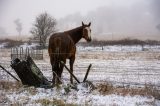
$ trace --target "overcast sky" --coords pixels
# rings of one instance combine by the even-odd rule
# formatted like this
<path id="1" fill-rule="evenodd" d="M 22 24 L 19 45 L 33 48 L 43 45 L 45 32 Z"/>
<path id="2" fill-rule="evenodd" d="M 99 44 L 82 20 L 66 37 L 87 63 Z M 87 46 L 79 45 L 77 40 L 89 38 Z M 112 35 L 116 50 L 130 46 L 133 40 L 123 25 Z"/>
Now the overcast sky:
<path id="1" fill-rule="evenodd" d="M 87 15 L 92 13 L 92 12 L 96 14 L 96 11 L 100 10 L 101 11 L 103 7 L 106 11 L 106 7 L 110 9 L 111 11 L 116 10 L 123 8 L 123 11 L 127 9 L 134 9 L 129 7 L 134 7 L 135 5 L 139 7 L 143 7 L 147 10 L 145 12 L 144 14 L 148 15 L 150 20 L 149 21 L 150 24 L 154 19 L 149 15 L 154 15 L 149 13 L 152 11 L 147 11 L 152 9 L 147 9 L 149 6 L 149 4 L 155 5 L 153 4 L 155 3 L 156 4 L 158 0 L 0 0 L 0 32 L 6 33 L 9 35 L 17 35 L 16 27 L 14 21 L 17 19 L 19 19 L 22 23 L 23 28 L 22 33 L 23 35 L 30 34 L 29 31 L 31 28 L 36 16 L 41 13 L 46 12 L 53 16 L 58 20 L 64 19 L 69 15 L 77 13 L 79 13 L 81 17 L 86 17 L 90 15 Z M 149 25 L 151 26 L 155 26 L 156 27 L 155 23 L 153 21 L 153 25 Z M 135 7 L 135 10 L 136 12 L 140 11 Z M 152 30 L 152 32 L 155 31 L 156 33 L 158 32 L 157 30 Z M 92 23 L 94 23 L 94 19 L 91 19 Z M 149 1 L 153 1 L 153 3 L 151 2 Z M 103 32 L 108 33 L 104 31 L 103 31 Z M 102 12 L 104 12 L 105 15 L 105 11 Z M 110 29 L 106 30 L 108 31 Z M 139 8 L 142 9 L 144 8 Z M 107 15 L 107 10 L 106 13 Z"/>
<path id="2" fill-rule="evenodd" d="M 5 28 L 6 31 L 9 35 L 14 34 L 15 36 L 16 32 L 14 23 L 14 19 L 15 21 L 18 17 L 20 19 L 23 25 L 23 29 L 22 33 L 27 34 L 28 34 L 30 28 L 37 15 L 43 12 L 46 12 L 50 14 L 56 18 L 58 21 L 58 19 L 70 14 L 77 12 L 79 12 L 83 14 L 85 14 L 89 11 L 93 10 L 97 8 L 109 4 L 105 1 L 109 1 L 107 0 L 5 0 L 0 0 L 1 6 L 3 6 L 3 11 L 0 11 L 1 12 L 0 21 L 1 25 L 0 26 L 1 27 Z"/>

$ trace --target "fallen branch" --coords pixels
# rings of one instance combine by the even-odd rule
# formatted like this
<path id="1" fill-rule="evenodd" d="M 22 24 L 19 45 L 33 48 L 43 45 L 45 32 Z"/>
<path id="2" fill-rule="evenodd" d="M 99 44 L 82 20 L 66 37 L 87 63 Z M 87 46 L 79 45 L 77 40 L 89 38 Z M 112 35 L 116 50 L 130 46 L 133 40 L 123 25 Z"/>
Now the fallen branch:
<path id="1" fill-rule="evenodd" d="M 21 81 L 14 76 L 2 66 L 0 65 L 1 68 L 6 72 L 13 78 L 19 82 Z"/>
<path id="2" fill-rule="evenodd" d="M 62 60 L 61 63 L 61 65 L 62 63 L 67 70 L 73 77 L 79 84 L 80 82 L 76 77 L 65 64 Z"/>
<path id="3" fill-rule="evenodd" d="M 83 82 L 85 82 L 88 76 L 90 69 L 92 65 L 91 63 L 88 68 L 85 76 Z"/>

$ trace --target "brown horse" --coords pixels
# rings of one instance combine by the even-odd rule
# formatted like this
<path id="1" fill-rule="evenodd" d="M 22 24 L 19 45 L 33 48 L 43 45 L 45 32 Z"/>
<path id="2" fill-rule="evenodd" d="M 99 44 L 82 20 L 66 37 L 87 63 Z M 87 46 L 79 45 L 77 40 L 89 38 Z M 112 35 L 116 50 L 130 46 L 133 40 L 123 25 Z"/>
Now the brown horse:
<path id="1" fill-rule="evenodd" d="M 91 31 L 90 27 L 91 23 L 90 23 L 87 25 L 85 25 L 82 21 L 82 26 L 76 28 L 68 31 L 57 33 L 54 34 L 50 37 L 49 42 L 48 53 L 49 51 L 50 61 L 52 66 L 53 78 L 52 80 L 53 84 L 58 83 L 58 84 L 62 82 L 56 77 L 56 73 L 60 79 L 63 71 L 64 65 L 61 64 L 60 61 L 64 61 L 62 62 L 66 63 L 66 59 L 69 59 L 70 69 L 73 74 L 73 66 L 75 59 L 76 47 L 76 43 L 79 42 L 80 39 L 83 38 L 88 42 L 92 41 L 91 40 Z M 71 75 L 70 74 L 70 80 L 72 84 L 73 82 L 73 80 Z"/>

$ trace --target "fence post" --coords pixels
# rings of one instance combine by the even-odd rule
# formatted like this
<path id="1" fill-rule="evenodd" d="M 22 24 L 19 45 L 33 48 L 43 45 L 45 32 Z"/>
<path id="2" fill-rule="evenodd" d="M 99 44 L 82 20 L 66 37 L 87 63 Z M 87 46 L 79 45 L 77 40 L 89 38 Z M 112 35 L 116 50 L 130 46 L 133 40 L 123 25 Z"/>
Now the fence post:
<path id="1" fill-rule="evenodd" d="M 16 58 L 22 59 L 22 60 L 26 58 L 28 56 L 30 56 L 34 59 L 40 60 L 43 59 L 43 50 L 39 49 L 32 49 L 28 47 L 25 48 L 25 49 L 22 47 L 19 48 L 15 47 L 16 48 L 11 48 L 11 52 L 10 56 L 12 60 Z"/>
<path id="2" fill-rule="evenodd" d="M 23 47 L 20 47 L 20 59 L 23 59 L 23 55 L 22 57 L 23 53 Z"/>
<path id="3" fill-rule="evenodd" d="M 28 55 L 29 57 L 29 48 L 27 46 L 26 51 L 26 56 L 25 59 Z"/>
<path id="4" fill-rule="evenodd" d="M 88 68 L 85 76 L 83 82 L 85 82 L 88 76 L 90 69 L 92 65 L 91 63 Z"/>
<path id="5" fill-rule="evenodd" d="M 11 48 L 11 61 L 13 58 L 13 48 Z"/>
<path id="6" fill-rule="evenodd" d="M 18 57 L 18 48 L 17 47 L 15 48 L 11 48 L 11 59 L 19 58 Z"/>
<path id="7" fill-rule="evenodd" d="M 18 52 L 18 48 L 16 47 L 15 49 L 17 57 L 16 55 L 16 58 L 18 58 L 19 53 Z"/>

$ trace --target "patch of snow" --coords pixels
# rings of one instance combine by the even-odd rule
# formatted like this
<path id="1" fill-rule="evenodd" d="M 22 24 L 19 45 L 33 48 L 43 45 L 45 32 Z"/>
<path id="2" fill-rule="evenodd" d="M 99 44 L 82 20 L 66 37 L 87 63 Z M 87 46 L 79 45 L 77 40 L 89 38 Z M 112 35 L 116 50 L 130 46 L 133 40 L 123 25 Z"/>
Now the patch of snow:
<path id="1" fill-rule="evenodd" d="M 160 106 L 160 101 L 155 99 L 154 97 L 148 97 L 136 95 L 134 96 L 126 95 L 128 96 L 123 96 L 114 94 L 106 95 L 102 95 L 97 92 L 96 94 L 95 91 L 94 91 L 90 93 L 88 92 L 88 88 L 85 88 L 82 84 L 78 84 L 80 85 L 77 85 L 77 90 L 73 89 L 72 88 L 68 94 L 64 94 L 64 87 L 67 85 L 61 85 L 59 89 L 59 86 L 57 89 L 56 87 L 51 89 L 35 88 L 33 89 L 36 89 L 36 94 L 32 94 L 28 91 L 30 90 L 25 90 L 22 92 L 16 93 L 18 92 L 9 93 L 7 96 L 7 97 L 11 103 L 14 103 L 15 101 L 24 104 L 22 103 L 26 103 L 28 105 L 37 105 L 41 106 L 43 104 L 38 104 L 34 101 L 43 99 L 47 100 L 52 101 L 55 99 L 65 101 L 65 103 L 68 103 L 80 105 L 95 105 L 99 106 L 104 105 L 109 105 L 128 106 L 135 106 L 139 105 L 144 106 L 151 106 L 151 104 L 155 106 Z"/>
<path id="2" fill-rule="evenodd" d="M 77 58 L 74 65 L 74 73 L 80 81 L 84 81 L 83 80 L 88 66 L 91 62 L 92 64 L 91 70 L 87 79 L 92 81 L 96 83 L 103 81 L 111 82 L 115 82 L 119 84 L 123 84 L 127 83 L 131 85 L 135 83 L 142 84 L 151 84 L 160 85 L 160 76 L 159 78 L 160 73 L 159 68 L 160 70 L 160 60 L 159 62 L 160 57 L 159 53 L 160 49 L 160 46 L 150 46 L 145 45 L 142 52 L 142 46 L 107 46 L 103 47 L 78 47 L 78 51 Z M 70 89 L 70 92 L 67 93 L 65 89 L 68 86 L 64 84 L 60 86 L 60 88 L 45 89 L 41 88 L 35 88 L 36 93 L 34 94 L 30 93 L 30 91 L 25 89 L 21 91 L 13 92 L 6 92 L 7 97 L 10 103 L 19 102 L 23 104 L 27 103 L 26 105 L 40 106 L 43 105 L 34 101 L 41 99 L 46 99 L 51 101 L 55 98 L 56 99 L 65 101 L 67 103 L 72 103 L 80 105 L 86 105 L 84 104 L 95 105 L 107 105 L 130 106 L 160 106 L 160 100 L 157 100 L 153 97 L 146 97 L 137 95 L 135 96 L 131 96 L 129 95 L 125 96 L 113 94 L 109 95 L 102 95 L 97 91 L 90 92 L 90 88 L 87 88 L 82 84 L 77 85 L 77 90 L 73 89 Z M 37 66 L 41 69 L 45 76 L 50 80 L 52 80 L 52 75 L 51 66 L 49 62 L 43 61 L 43 63 L 36 62 Z M 62 74 L 62 79 L 69 82 L 70 74 L 64 69 L 63 76 Z M 14 79 L 9 77 L 5 78 L 10 81 Z M 21 47 L 26 47 L 29 45 L 25 44 Z M 13 70 L 9 68 L 6 69 L 12 72 Z M 3 52 L 4 54 L 9 53 L 7 52 Z M 68 64 L 67 62 L 67 66 L 69 66 Z M 49 60 L 49 58 L 46 59 Z M 1 63 L 2 65 L 2 60 Z"/>
<path id="3" fill-rule="evenodd" d="M 22 45 L 19 46 L 25 49 L 26 48 L 36 48 L 34 47 L 39 46 L 39 44 L 35 43 L 33 43 L 30 45 L 26 43 L 25 43 Z"/>
<path id="4" fill-rule="evenodd" d="M 0 46 L 1 49 L 6 47 L 4 46 L 7 46 L 7 42 L 3 43 L 1 43 Z"/>
<path id="5" fill-rule="evenodd" d="M 143 45 L 145 46 L 139 45 L 134 45 L 130 46 L 126 45 L 116 45 L 112 46 L 102 46 L 96 47 L 98 46 L 92 47 L 89 46 L 89 47 L 78 46 L 77 49 L 78 47 L 78 51 L 100 51 L 115 52 L 121 51 L 125 52 L 129 52 L 130 50 L 130 52 L 145 51 L 160 51 L 160 45 L 152 45 L 154 46 L 150 45 Z"/>

